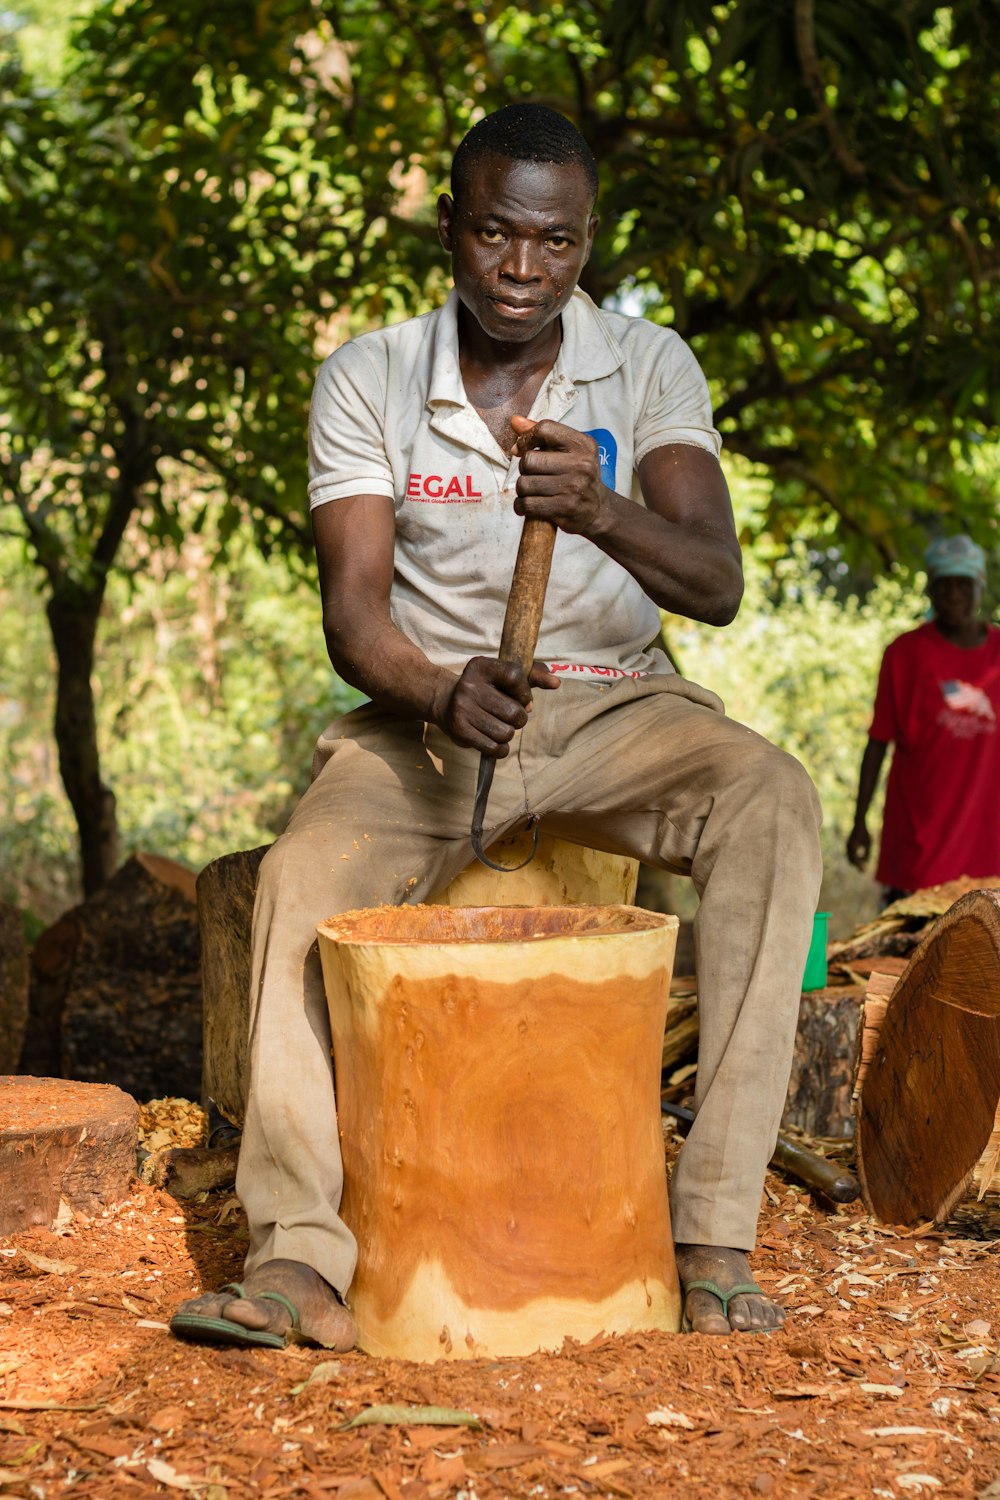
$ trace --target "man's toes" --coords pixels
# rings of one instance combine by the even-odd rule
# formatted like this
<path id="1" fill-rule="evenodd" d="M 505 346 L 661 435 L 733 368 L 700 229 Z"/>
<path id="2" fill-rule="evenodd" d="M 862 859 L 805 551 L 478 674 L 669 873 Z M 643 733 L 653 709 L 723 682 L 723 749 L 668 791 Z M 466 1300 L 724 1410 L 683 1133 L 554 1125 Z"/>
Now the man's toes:
<path id="1" fill-rule="evenodd" d="M 697 1289 L 688 1295 L 686 1312 L 693 1332 L 716 1335 L 724 1335 L 730 1332 L 730 1325 L 723 1312 L 720 1302 L 711 1294 L 700 1289 Z"/>
<path id="2" fill-rule="evenodd" d="M 291 1319 L 286 1308 L 282 1304 L 269 1300 L 261 1301 L 251 1295 L 241 1298 L 229 1298 L 224 1303 L 220 1316 L 252 1331 L 261 1331 L 265 1330 L 279 1334 L 286 1332 L 291 1324 Z"/>
<path id="3" fill-rule="evenodd" d="M 355 1321 L 349 1310 L 337 1302 L 319 1316 L 308 1320 L 302 1318 L 302 1333 L 325 1348 L 339 1352 L 346 1352 L 354 1348 L 357 1340 L 357 1329 Z"/>
<path id="4" fill-rule="evenodd" d="M 778 1305 L 765 1298 L 741 1296 L 732 1300 L 729 1306 L 729 1323 L 733 1330 L 739 1332 L 750 1332 L 773 1329 L 781 1326 L 784 1321 L 784 1312 Z"/>

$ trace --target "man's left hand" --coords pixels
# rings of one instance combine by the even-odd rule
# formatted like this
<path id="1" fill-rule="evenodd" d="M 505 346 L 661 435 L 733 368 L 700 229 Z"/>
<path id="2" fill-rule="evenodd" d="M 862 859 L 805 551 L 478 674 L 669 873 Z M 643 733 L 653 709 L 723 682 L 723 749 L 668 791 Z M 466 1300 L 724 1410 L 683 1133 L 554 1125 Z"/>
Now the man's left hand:
<path id="1" fill-rule="evenodd" d="M 512 425 L 518 436 L 511 453 L 520 458 L 520 473 L 516 486 L 515 512 L 523 516 L 548 520 L 566 532 L 593 536 L 601 532 L 609 522 L 607 501 L 609 492 L 601 481 L 598 444 L 591 436 L 551 420 L 534 421 L 514 415 Z"/>

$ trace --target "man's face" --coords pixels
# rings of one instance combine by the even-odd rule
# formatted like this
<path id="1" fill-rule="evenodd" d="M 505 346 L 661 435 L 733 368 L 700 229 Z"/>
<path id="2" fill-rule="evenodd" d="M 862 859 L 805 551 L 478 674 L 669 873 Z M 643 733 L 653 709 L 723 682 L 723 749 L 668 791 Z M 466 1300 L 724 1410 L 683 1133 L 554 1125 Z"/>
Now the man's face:
<path id="1" fill-rule="evenodd" d="M 451 255 L 454 281 L 460 300 L 488 338 L 500 343 L 527 344 L 557 318 L 569 301 L 589 254 L 598 220 L 592 213 L 592 195 L 584 171 L 579 165 L 512 161 L 501 157 L 487 157 L 457 203 L 444 194 L 438 202 L 440 242 Z"/>
<path id="2" fill-rule="evenodd" d="M 943 576 L 935 580 L 929 587 L 929 595 L 935 616 L 946 628 L 957 629 L 969 624 L 977 618 L 982 591 L 980 585 L 972 578 L 961 576 Z"/>

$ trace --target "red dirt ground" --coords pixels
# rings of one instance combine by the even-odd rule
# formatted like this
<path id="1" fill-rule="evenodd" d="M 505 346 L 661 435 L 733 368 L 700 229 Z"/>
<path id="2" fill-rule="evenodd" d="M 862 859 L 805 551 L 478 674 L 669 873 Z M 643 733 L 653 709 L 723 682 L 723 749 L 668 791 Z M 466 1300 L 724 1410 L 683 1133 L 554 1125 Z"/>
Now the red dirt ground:
<path id="1" fill-rule="evenodd" d="M 18 1234 L 0 1242 L 0 1493 L 49 1500 L 182 1494 L 214 1500 L 254 1497 L 353 1500 L 485 1500 L 489 1497 L 716 1497 L 1000 1497 L 1000 1291 L 996 1270 L 1000 1219 L 995 1199 L 965 1206 L 947 1228 L 917 1234 L 880 1227 L 854 1205 L 833 1212 L 814 1204 L 804 1190 L 768 1176 L 755 1271 L 789 1309 L 788 1325 L 779 1334 L 726 1339 L 658 1334 L 605 1338 L 549 1356 L 419 1365 L 298 1348 L 284 1352 L 205 1349 L 179 1343 L 165 1329 L 169 1314 L 184 1297 L 238 1276 L 246 1236 L 239 1206 L 228 1192 L 187 1204 L 136 1182 L 131 1198 L 89 1225 Z M 369 1406 L 445 1406 L 476 1414 L 477 1426 L 373 1425 L 343 1428 Z"/>

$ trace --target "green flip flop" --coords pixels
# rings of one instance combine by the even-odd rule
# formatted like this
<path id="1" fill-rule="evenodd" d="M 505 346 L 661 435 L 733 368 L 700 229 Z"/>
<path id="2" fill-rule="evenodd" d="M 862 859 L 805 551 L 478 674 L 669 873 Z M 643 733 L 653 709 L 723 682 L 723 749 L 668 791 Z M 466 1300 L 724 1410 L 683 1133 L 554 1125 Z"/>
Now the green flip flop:
<path id="1" fill-rule="evenodd" d="M 284 1349 L 289 1341 L 297 1341 L 301 1336 L 298 1311 L 290 1300 L 279 1292 L 253 1292 L 253 1300 L 269 1300 L 284 1306 L 292 1320 L 290 1328 L 281 1334 L 266 1330 L 251 1329 L 225 1318 L 181 1312 L 174 1315 L 169 1324 L 170 1331 L 179 1338 L 201 1343 Z M 248 1296 L 241 1283 L 229 1283 L 220 1289 L 240 1300 Z"/>
<path id="2" fill-rule="evenodd" d="M 728 1319 L 728 1309 L 730 1301 L 739 1295 L 757 1295 L 766 1297 L 766 1293 L 755 1283 L 738 1284 L 725 1293 L 715 1282 L 708 1280 L 693 1280 L 682 1285 L 683 1304 L 681 1332 L 694 1332 L 687 1314 L 687 1301 L 689 1293 L 696 1289 L 702 1289 L 707 1291 L 719 1300 L 722 1306 L 722 1315 Z M 740 1330 L 731 1330 L 735 1333 L 751 1332 L 756 1333 L 771 1333 L 777 1331 L 776 1326 L 771 1328 L 763 1328 Z"/>

